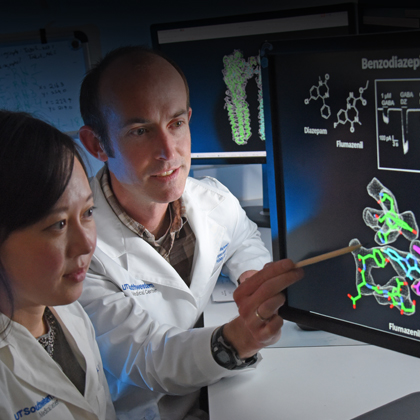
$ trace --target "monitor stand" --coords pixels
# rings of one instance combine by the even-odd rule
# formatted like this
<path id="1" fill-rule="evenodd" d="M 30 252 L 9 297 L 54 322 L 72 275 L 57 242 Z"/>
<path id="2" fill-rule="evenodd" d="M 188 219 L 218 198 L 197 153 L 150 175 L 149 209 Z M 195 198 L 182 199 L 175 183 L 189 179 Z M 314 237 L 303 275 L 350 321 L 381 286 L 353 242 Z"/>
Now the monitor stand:
<path id="1" fill-rule="evenodd" d="M 414 392 L 368 412 L 352 419 L 353 420 L 393 420 L 400 419 L 413 420 L 419 418 L 420 408 L 420 392 Z"/>
<path id="2" fill-rule="evenodd" d="M 249 206 L 243 207 L 249 219 L 256 223 L 257 224 L 259 228 L 260 227 L 270 228 L 270 216 L 269 209 L 265 209 L 262 205 L 258 206 Z"/>
<path id="3" fill-rule="evenodd" d="M 262 164 L 262 170 L 263 192 L 263 204 L 258 206 L 247 206 L 243 207 L 249 219 L 256 223 L 258 227 L 265 228 L 270 228 L 270 214 L 269 210 L 268 187 L 268 182 L 267 177 L 266 164 Z"/>

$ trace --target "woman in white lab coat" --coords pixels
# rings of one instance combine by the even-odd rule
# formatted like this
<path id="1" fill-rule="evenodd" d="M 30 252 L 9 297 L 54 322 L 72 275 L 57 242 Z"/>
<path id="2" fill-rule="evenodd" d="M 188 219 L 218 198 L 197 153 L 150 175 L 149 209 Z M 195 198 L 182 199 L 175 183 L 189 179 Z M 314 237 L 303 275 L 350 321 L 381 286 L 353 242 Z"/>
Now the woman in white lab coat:
<path id="1" fill-rule="evenodd" d="M 92 214 L 93 200 L 84 167 L 72 139 L 45 123 L 23 113 L 0 111 L 0 413 L 0 419 L 22 419 L 116 419 L 112 405 L 92 325 L 80 305 L 76 302 L 82 291 L 82 284 L 96 244 L 96 229 Z"/>

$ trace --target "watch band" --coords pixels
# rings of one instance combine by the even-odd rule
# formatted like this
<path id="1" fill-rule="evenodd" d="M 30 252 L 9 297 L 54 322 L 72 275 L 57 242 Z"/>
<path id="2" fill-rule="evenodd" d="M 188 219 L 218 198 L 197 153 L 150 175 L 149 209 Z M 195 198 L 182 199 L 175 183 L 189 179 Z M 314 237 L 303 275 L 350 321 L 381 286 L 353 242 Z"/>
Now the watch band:
<path id="1" fill-rule="evenodd" d="M 242 369 L 254 364 L 258 359 L 257 354 L 245 359 L 241 359 L 238 354 L 236 350 L 224 337 L 223 332 L 224 325 L 215 330 L 212 335 L 211 342 L 211 349 L 214 360 L 221 366 L 227 369 L 231 370 Z"/>

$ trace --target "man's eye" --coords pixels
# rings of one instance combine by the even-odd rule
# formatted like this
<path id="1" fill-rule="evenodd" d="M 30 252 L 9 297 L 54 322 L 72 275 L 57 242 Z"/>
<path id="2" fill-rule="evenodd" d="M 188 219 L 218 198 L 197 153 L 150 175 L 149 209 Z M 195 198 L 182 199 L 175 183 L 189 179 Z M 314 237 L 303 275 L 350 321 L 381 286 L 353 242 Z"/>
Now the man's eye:
<path id="1" fill-rule="evenodd" d="M 138 128 L 132 131 L 132 133 L 136 135 L 140 136 L 146 133 L 146 129 L 144 128 Z"/>

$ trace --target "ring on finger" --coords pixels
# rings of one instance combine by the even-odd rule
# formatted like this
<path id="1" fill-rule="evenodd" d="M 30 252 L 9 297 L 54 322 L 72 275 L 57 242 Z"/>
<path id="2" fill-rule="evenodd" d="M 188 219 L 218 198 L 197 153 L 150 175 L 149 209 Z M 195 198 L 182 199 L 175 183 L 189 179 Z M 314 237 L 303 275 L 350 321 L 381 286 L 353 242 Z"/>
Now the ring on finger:
<path id="1" fill-rule="evenodd" d="M 255 312 L 255 314 L 261 321 L 265 322 L 269 320 L 271 318 L 265 318 L 260 315 L 258 311 L 258 307 Z"/>

